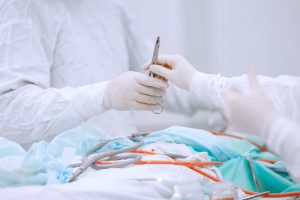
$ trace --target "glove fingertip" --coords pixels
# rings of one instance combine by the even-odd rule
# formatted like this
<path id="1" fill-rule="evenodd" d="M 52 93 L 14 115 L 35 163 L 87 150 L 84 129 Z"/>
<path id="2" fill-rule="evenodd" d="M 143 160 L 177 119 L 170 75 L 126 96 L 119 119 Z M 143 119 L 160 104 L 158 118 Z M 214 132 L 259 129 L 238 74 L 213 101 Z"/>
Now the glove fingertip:
<path id="1" fill-rule="evenodd" d="M 145 63 L 141 66 L 142 70 L 146 71 L 147 69 L 148 71 L 151 65 L 151 62 L 149 61 Z"/>
<path id="2" fill-rule="evenodd" d="M 150 71 L 163 77 L 168 79 L 169 77 L 169 69 L 166 68 L 160 65 L 151 65 L 150 67 Z"/>
<path id="3" fill-rule="evenodd" d="M 238 98 L 239 95 L 240 94 L 235 91 L 231 89 L 225 89 L 222 93 L 223 98 L 225 103 L 228 104 Z"/>

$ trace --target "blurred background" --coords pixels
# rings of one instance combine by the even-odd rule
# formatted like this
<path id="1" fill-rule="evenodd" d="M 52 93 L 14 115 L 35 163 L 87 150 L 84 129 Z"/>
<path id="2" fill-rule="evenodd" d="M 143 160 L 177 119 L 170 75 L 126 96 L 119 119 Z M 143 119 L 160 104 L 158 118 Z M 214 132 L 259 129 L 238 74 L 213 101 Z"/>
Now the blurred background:
<path id="1" fill-rule="evenodd" d="M 180 54 L 187 58 L 193 65 L 203 72 L 210 73 L 219 73 L 225 76 L 237 76 L 246 72 L 251 67 L 256 68 L 257 72 L 264 75 L 273 76 L 284 74 L 300 76 L 300 0 L 228 0 L 224 1 L 218 0 L 122 0 L 135 20 L 137 25 L 143 34 L 154 41 L 157 35 L 161 35 L 161 53 L 176 54 Z M 186 117 L 176 114 L 172 114 L 165 112 L 159 116 L 152 114 L 142 112 L 136 113 L 136 119 L 141 130 L 158 129 L 176 124 L 200 128 L 210 128 L 207 121 L 211 118 L 211 113 L 204 111 L 198 113 L 192 117 Z"/>

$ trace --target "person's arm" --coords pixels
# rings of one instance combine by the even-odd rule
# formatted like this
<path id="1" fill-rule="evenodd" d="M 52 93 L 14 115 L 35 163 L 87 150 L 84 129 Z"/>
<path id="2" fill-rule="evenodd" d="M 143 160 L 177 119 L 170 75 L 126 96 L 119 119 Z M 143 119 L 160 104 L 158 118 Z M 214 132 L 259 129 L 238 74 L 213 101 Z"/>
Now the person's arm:
<path id="1" fill-rule="evenodd" d="M 127 46 L 128 58 L 130 70 L 141 71 L 140 67 L 146 60 L 150 59 L 153 53 L 154 47 L 155 37 L 152 42 L 149 38 L 143 37 L 141 31 L 135 23 L 135 19 L 125 8 L 123 4 L 117 4 L 115 8 L 120 10 L 122 17 L 122 21 L 124 26 L 124 30 L 126 38 Z M 173 112 L 180 113 L 187 115 L 192 115 L 200 109 L 209 108 L 209 104 L 205 102 L 195 98 L 194 96 L 183 90 L 177 87 L 170 85 L 164 97 L 164 110 Z M 162 39 L 162 46 L 163 44 L 163 37 Z"/>
<path id="2" fill-rule="evenodd" d="M 248 83 L 248 79 L 246 75 L 234 77 L 225 77 L 218 74 L 208 74 L 197 71 L 189 62 L 182 57 L 177 55 L 164 55 L 159 57 L 158 62 L 159 65 L 154 65 L 150 66 L 149 63 L 144 64 L 143 69 L 145 70 L 149 70 L 168 79 L 172 83 L 181 88 L 188 91 L 202 104 L 214 108 L 221 108 L 224 106 L 223 91 L 227 88 L 232 88 L 242 93 L 247 93 L 249 90 Z M 297 99 L 297 95 L 295 92 L 295 88 L 299 87 L 299 77 L 287 76 L 279 76 L 274 78 L 265 76 L 258 76 L 258 80 L 260 84 L 265 90 L 266 94 L 274 105 L 275 109 L 280 113 L 293 119 L 297 117 L 296 114 L 299 110 L 300 106 L 296 103 Z M 160 65 L 168 65 L 172 67 L 172 71 Z"/>
<path id="3" fill-rule="evenodd" d="M 141 74 L 130 72 L 125 73 L 115 79 L 108 82 L 104 82 L 87 85 L 75 88 L 67 87 L 58 89 L 51 87 L 51 67 L 54 61 L 54 54 L 60 51 L 59 46 L 65 47 L 73 44 L 64 38 L 69 37 L 65 24 L 69 21 L 66 19 L 67 14 L 57 8 L 48 8 L 53 4 L 43 5 L 41 1 L 11 1 L 2 11 L 0 17 L 0 64 L 1 68 L 0 73 L 0 108 L 1 112 L 0 119 L 0 135 L 11 139 L 21 143 L 28 143 L 46 138 L 51 135 L 55 135 L 63 131 L 76 126 L 87 119 L 108 109 L 129 110 L 137 109 L 150 110 L 157 109 L 156 103 L 161 102 L 162 90 L 157 88 L 166 87 L 166 84 L 152 79 Z"/>
<path id="4" fill-rule="evenodd" d="M 285 161 L 292 176 L 296 181 L 300 181 L 300 175 L 299 171 L 300 157 L 298 156 L 300 153 L 300 135 L 298 132 L 299 126 L 294 123 L 288 121 L 287 117 L 280 114 L 275 110 L 273 105 L 270 100 L 266 95 L 265 88 L 261 87 L 264 85 L 258 83 L 257 77 L 253 73 L 249 75 L 248 80 L 249 91 L 247 94 L 243 94 L 235 90 L 229 89 L 223 92 L 225 107 L 225 113 L 229 121 L 234 125 L 235 129 L 243 132 L 261 137 L 265 142 L 268 148 L 279 156 L 281 159 Z M 293 101 L 298 102 L 298 106 L 294 105 L 292 106 L 299 107 L 300 91 L 300 83 L 297 88 L 296 86 L 293 91 Z"/>
<path id="5" fill-rule="evenodd" d="M 167 99 L 169 104 L 167 106 L 174 110 L 190 114 L 194 114 L 197 110 L 204 109 L 215 110 L 219 109 L 222 104 L 221 100 L 220 95 L 221 90 L 227 85 L 228 79 L 217 75 L 211 75 L 199 72 L 185 59 L 179 55 L 163 55 L 158 57 L 157 65 L 151 65 L 149 61 L 142 66 L 142 69 L 146 71 L 146 72 L 150 71 L 163 77 L 167 79 L 177 87 L 172 86 L 168 91 L 167 95 Z M 164 65 L 169 67 L 167 68 L 163 67 Z"/>
<path id="6" fill-rule="evenodd" d="M 1 22 L 0 61 L 1 68 L 0 75 L 0 106 L 1 114 L 0 135 L 21 143 L 27 143 L 41 139 L 73 127 L 88 118 L 103 111 L 102 102 L 106 82 L 75 88 L 68 88 L 56 89 L 50 87 L 51 77 L 51 54 L 49 53 L 54 51 L 53 43 L 58 34 L 58 30 L 54 30 L 59 27 L 49 23 L 47 28 L 53 28 L 52 37 L 47 37 L 46 33 L 39 30 L 38 19 L 32 21 L 31 17 L 36 17 L 37 11 L 34 7 L 31 7 L 27 1 L 18 1 L 13 3 L 9 3 L 3 11 L 1 15 Z M 29 13 L 21 9 L 27 8 Z"/>
<path id="7" fill-rule="evenodd" d="M 55 134 L 72 127 L 86 119 L 102 111 L 101 103 L 106 82 L 77 88 L 64 88 L 60 89 L 50 88 L 51 74 L 51 55 L 48 53 L 55 50 L 51 46 L 55 36 L 47 38 L 39 29 L 38 24 L 38 20 L 30 20 L 36 12 L 35 8 L 30 6 L 28 1 L 15 1 L 12 3 L 8 3 L 5 8 L 1 13 L 0 30 L 1 35 L 0 48 L 0 64 L 1 68 L 0 75 L 0 107 L 1 111 L 0 132 L 1 135 L 21 143 L 27 143 L 41 139 L 53 134 Z M 56 29 L 58 26 L 47 27 Z"/>
<path id="8" fill-rule="evenodd" d="M 16 141 L 20 143 L 28 143 L 46 138 L 51 135 L 55 135 L 70 128 L 72 128 L 89 118 L 105 110 L 102 105 L 103 94 L 106 82 L 97 84 L 85 86 L 78 88 L 67 88 L 57 89 L 53 88 L 43 89 L 43 88 L 33 84 L 27 84 L 17 88 L 0 96 L 0 108 L 2 112 L 1 125 L 0 130 L 2 134 L 0 135 Z"/>
<path id="9" fill-rule="evenodd" d="M 259 75 L 257 78 L 258 82 L 264 91 L 266 96 L 276 111 L 281 115 L 285 116 L 293 121 L 299 121 L 300 106 L 298 102 L 300 97 L 300 96 L 297 92 L 300 87 L 300 78 L 293 76 L 283 75 L 275 77 L 271 77 Z M 212 106 L 220 107 L 224 107 L 224 99 L 223 95 L 223 91 L 230 88 L 243 94 L 247 94 L 249 91 L 248 77 L 245 75 L 234 77 L 226 77 L 219 75 L 213 75 L 197 72 L 191 81 L 189 91 L 200 99 L 205 100 L 212 103 Z"/>
<path id="10" fill-rule="evenodd" d="M 285 118 L 276 118 L 271 124 L 268 128 L 263 135 L 264 140 L 265 140 L 268 147 L 282 159 L 286 162 L 289 171 L 291 175 L 295 181 L 300 182 L 300 172 L 299 168 L 300 164 L 300 135 L 298 131 L 300 128 L 299 126 L 289 121 Z"/>

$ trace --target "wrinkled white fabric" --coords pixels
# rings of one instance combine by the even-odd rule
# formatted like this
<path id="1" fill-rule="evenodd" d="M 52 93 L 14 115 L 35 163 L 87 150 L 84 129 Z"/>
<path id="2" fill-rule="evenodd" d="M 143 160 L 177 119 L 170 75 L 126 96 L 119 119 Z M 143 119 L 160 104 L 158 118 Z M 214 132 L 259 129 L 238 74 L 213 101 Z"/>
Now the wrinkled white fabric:
<path id="1" fill-rule="evenodd" d="M 0 189 L 0 194 L 3 200 L 17 200 L 21 199 L 42 200 L 50 200 L 54 199 L 61 200 L 67 200 L 72 199 L 76 200 L 113 199 L 147 200 L 158 199 L 170 199 L 174 192 L 174 185 L 176 185 L 176 181 L 196 181 L 200 176 L 195 172 L 185 167 L 168 165 L 144 165 L 121 169 L 112 169 L 97 171 L 75 182 L 67 184 L 61 185 L 29 186 Z M 162 178 L 163 182 L 156 181 L 157 178 Z"/>
<path id="2" fill-rule="evenodd" d="M 246 95 L 238 92 L 231 88 L 226 89 L 223 93 L 224 104 L 224 112 L 229 122 L 233 125 L 235 130 L 257 136 L 261 136 L 265 130 L 265 128 L 271 121 L 275 119 L 277 115 L 274 109 L 270 100 L 266 97 L 265 92 L 262 88 L 258 83 L 256 76 L 253 74 L 249 74 L 249 91 Z"/>
<path id="3" fill-rule="evenodd" d="M 263 135 L 263 139 L 264 138 L 268 147 L 277 154 L 287 163 L 287 167 L 291 175 L 295 181 L 300 182 L 300 170 L 299 172 L 300 158 L 299 156 L 300 152 L 300 136 L 299 132 L 298 132 L 300 128 L 298 124 L 292 123 L 287 118 L 282 117 L 278 118 L 271 123 L 268 128 Z"/>
<path id="4" fill-rule="evenodd" d="M 267 97 L 271 102 L 278 113 L 286 117 L 290 120 L 296 123 L 300 122 L 300 95 L 298 91 L 300 88 L 300 78 L 298 77 L 282 75 L 274 78 L 265 76 L 257 76 L 259 84 L 260 84 L 265 92 Z M 248 82 L 248 77 L 245 75 L 229 78 L 218 75 L 212 75 L 199 72 L 198 71 L 190 83 L 190 92 L 192 93 L 200 99 L 205 101 L 213 106 L 220 107 L 224 106 L 223 96 L 223 92 L 225 88 L 232 88 L 242 93 L 248 93 L 249 89 Z"/>
<path id="5" fill-rule="evenodd" d="M 5 188 L 0 188 L 0 195 L 3 200 L 25 199 L 40 200 L 57 199 L 61 200 L 68 199 L 144 199 L 170 199 L 174 193 L 174 187 L 180 185 L 184 184 L 188 185 L 197 183 L 198 186 L 190 190 L 196 192 L 201 190 L 201 181 L 211 181 L 211 180 L 186 167 L 175 165 L 152 165 L 132 165 L 122 168 L 115 168 L 100 170 L 95 170 L 90 168 L 85 172 L 74 182 L 60 185 L 58 184 L 39 186 L 25 186 Z M 186 145 L 182 144 L 172 144 L 159 142 L 141 148 L 145 150 L 152 148 L 163 153 L 169 153 L 171 146 L 174 151 L 170 152 L 188 156 L 185 161 L 211 161 L 206 152 L 192 155 L 192 153 Z M 158 160 L 173 161 L 173 159 L 165 155 L 143 155 L 143 160 Z M 10 161 L 15 167 L 20 165 L 20 156 L 13 156 L 7 157 L 2 161 Z M 219 171 L 211 169 L 202 169 L 216 178 Z M 78 163 L 77 157 L 74 157 L 72 163 Z M 12 165 L 8 163 L 2 166 L 9 166 Z"/>
<path id="6" fill-rule="evenodd" d="M 153 151 L 160 154 L 177 154 L 182 155 L 186 157 L 193 155 L 191 149 L 184 144 L 177 144 L 161 142 L 155 142 L 155 143 L 147 145 L 143 147 L 144 150 Z"/>
<path id="7" fill-rule="evenodd" d="M 98 121 L 95 125 L 110 133 L 121 134 L 121 131 L 134 131 L 129 113 L 123 113 L 116 117 L 116 111 L 110 111 L 103 113 L 102 100 L 106 81 L 127 70 L 130 62 L 137 64 L 135 58 L 127 54 L 127 48 L 135 48 L 139 54 L 138 48 L 130 41 L 133 37 L 129 19 L 121 7 L 113 2 L 101 0 L 95 1 L 90 0 L 84 1 L 62 1 L 56 0 L 52 1 L 44 0 L 38 1 L 30 0 L 18 1 L 1 1 L 0 34 L 0 64 L 1 68 L 0 75 L 1 84 L 0 89 L 1 95 L 0 99 L 1 117 L 0 131 L 2 135 L 21 143 L 28 143 L 51 136 L 87 120 L 92 123 Z"/>
<path id="8" fill-rule="evenodd" d="M 138 32 L 124 8 L 117 1 L 109 0 L 50 0 L 2 0 L 0 4 L 1 11 L 0 18 L 0 129 L 0 135 L 24 144 L 40 140 L 50 138 L 63 131 L 74 127 L 83 122 L 99 128 L 110 134 L 110 137 L 120 137 L 136 131 L 130 112 L 121 112 L 113 110 L 105 111 L 102 104 L 103 96 L 107 81 L 131 69 L 139 69 L 140 65 L 152 55 L 152 45 L 139 36 Z M 191 114 L 195 112 L 194 105 L 199 103 L 175 88 L 170 88 L 166 103 L 166 108 Z"/>
<path id="9" fill-rule="evenodd" d="M 259 134 L 258 136 L 263 137 L 269 149 L 276 153 L 281 159 L 285 161 L 292 176 L 296 181 L 300 181 L 299 167 L 300 163 L 299 155 L 300 151 L 300 134 L 298 134 L 300 118 L 300 80 L 298 77 L 286 76 L 279 76 L 274 78 L 263 76 L 258 76 L 258 81 L 271 105 L 266 106 L 266 102 L 261 102 L 254 98 L 252 102 L 248 94 L 244 100 L 244 105 L 235 105 L 233 101 L 231 106 L 239 106 L 234 114 L 238 115 L 241 117 L 234 116 L 239 126 L 249 126 L 247 130 L 251 132 L 250 129 Z M 190 90 L 201 99 L 206 99 L 216 106 L 223 106 L 224 103 L 222 95 L 225 88 L 233 88 L 242 93 L 246 93 L 249 91 L 248 84 L 248 78 L 244 75 L 240 77 L 226 78 L 219 75 L 210 75 L 202 73 L 197 73 L 197 74 L 190 84 Z M 277 115 L 282 116 L 271 120 L 268 119 L 273 116 L 273 109 L 270 113 L 270 107 L 274 109 Z M 243 106 L 252 104 L 256 107 L 252 109 L 253 113 L 251 113 L 251 107 L 247 108 L 242 108 Z M 247 115 L 238 114 L 238 112 L 243 113 L 248 111 Z M 236 102 L 237 104 L 242 102 Z"/>

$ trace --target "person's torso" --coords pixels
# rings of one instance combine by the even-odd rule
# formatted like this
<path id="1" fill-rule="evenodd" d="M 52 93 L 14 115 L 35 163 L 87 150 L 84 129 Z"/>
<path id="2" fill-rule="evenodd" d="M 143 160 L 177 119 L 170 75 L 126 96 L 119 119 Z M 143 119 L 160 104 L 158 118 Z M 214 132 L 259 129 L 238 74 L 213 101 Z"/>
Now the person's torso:
<path id="1" fill-rule="evenodd" d="M 67 15 L 69 15 L 69 19 L 61 35 L 58 39 L 59 42 L 55 50 L 53 65 L 51 69 L 51 87 L 60 88 L 68 86 L 73 87 L 77 87 L 88 84 L 110 80 L 121 74 L 129 69 L 129 58 L 126 41 L 126 28 L 122 21 L 122 10 L 113 1 L 107 0 L 65 0 L 60 2 L 62 3 Z M 103 130 L 112 137 L 117 137 L 125 135 L 135 131 L 135 127 L 132 121 L 130 112 L 110 110 L 94 117 L 85 123 L 94 126 Z"/>

